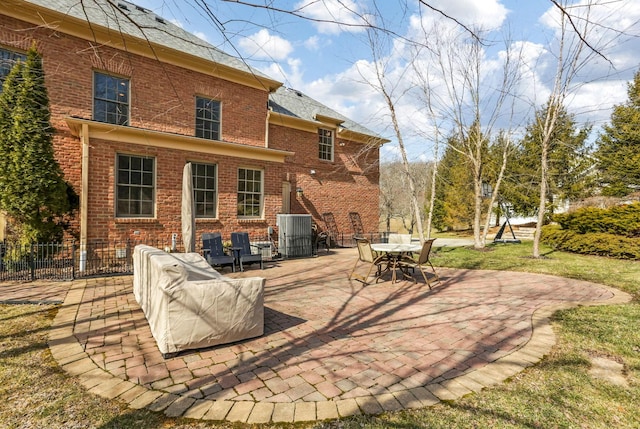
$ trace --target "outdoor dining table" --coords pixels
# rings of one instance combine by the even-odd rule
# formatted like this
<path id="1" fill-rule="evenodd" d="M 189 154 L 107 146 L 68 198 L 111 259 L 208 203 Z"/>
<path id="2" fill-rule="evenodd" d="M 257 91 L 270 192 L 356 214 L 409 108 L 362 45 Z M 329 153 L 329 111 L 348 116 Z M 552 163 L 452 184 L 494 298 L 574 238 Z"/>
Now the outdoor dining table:
<path id="1" fill-rule="evenodd" d="M 385 269 L 377 276 L 379 277 L 388 272 L 391 272 L 392 279 L 391 280 L 394 284 L 397 280 L 397 269 L 400 269 L 402 276 L 408 279 L 414 279 L 406 270 L 403 270 L 399 263 L 403 255 L 421 251 L 422 247 L 419 243 L 414 244 L 408 243 L 375 243 L 371 245 L 371 249 L 376 252 L 384 254 L 387 263 Z"/>

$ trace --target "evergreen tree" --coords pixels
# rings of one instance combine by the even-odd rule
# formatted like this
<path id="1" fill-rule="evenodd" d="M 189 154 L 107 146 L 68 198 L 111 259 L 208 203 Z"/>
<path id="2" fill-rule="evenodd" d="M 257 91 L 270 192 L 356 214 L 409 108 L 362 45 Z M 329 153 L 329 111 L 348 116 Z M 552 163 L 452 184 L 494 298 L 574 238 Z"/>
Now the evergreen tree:
<path id="1" fill-rule="evenodd" d="M 11 178 L 16 176 L 12 153 L 13 155 L 15 144 L 12 132 L 14 106 L 16 105 L 16 100 L 22 78 L 22 74 L 23 62 L 18 62 L 11 70 L 4 82 L 2 92 L 0 95 L 0 210 L 4 210 L 5 200 L 9 198 L 10 190 L 12 183 Z"/>
<path id="2" fill-rule="evenodd" d="M 3 112 L 0 116 L 0 148 L 3 160 L 0 164 L 0 207 L 16 225 L 20 235 L 20 241 L 24 244 L 34 241 L 43 241 L 55 239 L 60 232 L 60 227 L 56 221 L 69 210 L 68 187 L 64 180 L 61 169 L 54 157 L 53 140 L 53 127 L 51 126 L 49 104 L 41 58 L 34 46 L 28 51 L 26 61 L 15 66 L 6 81 L 0 99 L 0 106 Z"/>
<path id="3" fill-rule="evenodd" d="M 548 164 L 549 168 L 549 179 L 547 197 L 549 212 L 553 213 L 558 201 L 579 199 L 588 195 L 593 188 L 592 162 L 589 156 L 591 149 L 587 141 L 591 128 L 587 127 L 578 130 L 573 116 L 568 113 L 564 107 L 560 106 L 556 123 L 550 141 Z M 525 135 L 509 166 L 506 183 L 501 193 L 504 199 L 517 214 L 533 216 L 539 205 L 541 143 L 542 139 L 542 123 L 547 107 L 543 107 L 536 114 L 533 122 L 527 126 Z"/>
<path id="4" fill-rule="evenodd" d="M 612 196 L 625 196 L 640 187 L 640 70 L 635 74 L 633 82 L 628 84 L 628 101 L 624 104 L 615 106 L 611 116 L 611 123 L 603 128 L 603 132 L 598 139 L 598 149 L 596 153 L 597 164 L 603 186 L 602 194 Z"/>
<path id="5" fill-rule="evenodd" d="M 442 230 L 447 229 L 467 229 L 472 226 L 474 213 L 473 182 L 472 171 L 469 159 L 458 148 L 460 143 L 451 138 L 447 145 L 439 166 L 438 181 L 436 188 L 436 214 L 433 221 L 435 227 Z"/>

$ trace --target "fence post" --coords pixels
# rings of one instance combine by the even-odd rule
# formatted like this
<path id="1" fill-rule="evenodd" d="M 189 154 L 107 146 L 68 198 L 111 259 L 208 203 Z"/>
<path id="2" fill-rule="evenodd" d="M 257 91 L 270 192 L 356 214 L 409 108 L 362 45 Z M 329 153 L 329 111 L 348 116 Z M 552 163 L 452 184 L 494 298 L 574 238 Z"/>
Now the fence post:
<path id="1" fill-rule="evenodd" d="M 75 280 L 76 276 L 75 261 L 76 244 L 74 239 L 72 242 L 71 262 L 72 268 L 72 280 Z"/>
<path id="2" fill-rule="evenodd" d="M 31 281 L 35 281 L 35 262 L 34 251 L 34 247 L 35 243 L 31 242 L 30 249 L 30 262 L 29 260 L 30 266 L 30 273 Z"/>

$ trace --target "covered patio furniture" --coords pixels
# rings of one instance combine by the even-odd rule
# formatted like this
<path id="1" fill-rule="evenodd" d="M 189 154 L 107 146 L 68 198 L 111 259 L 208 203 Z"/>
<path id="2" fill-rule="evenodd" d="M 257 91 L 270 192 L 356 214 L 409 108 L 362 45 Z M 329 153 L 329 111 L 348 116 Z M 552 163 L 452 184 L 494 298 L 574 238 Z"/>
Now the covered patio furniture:
<path id="1" fill-rule="evenodd" d="M 399 262 L 401 268 L 418 268 L 430 289 L 431 289 L 431 283 L 428 279 L 427 275 L 423 268 L 426 263 L 430 266 L 435 276 L 437 282 L 441 281 L 440 280 L 435 269 L 430 260 L 430 255 L 434 240 L 436 239 L 431 239 L 425 241 L 422 246 L 420 253 L 417 258 L 418 259 L 407 256 L 403 256 Z"/>
<path id="2" fill-rule="evenodd" d="M 215 266 L 222 267 L 231 265 L 232 269 L 232 272 L 235 272 L 235 256 L 225 254 L 221 234 L 219 233 L 203 233 L 202 236 L 204 257 L 211 266 Z"/>
<path id="3" fill-rule="evenodd" d="M 240 267 L 240 271 L 244 271 L 244 265 L 247 264 L 259 263 L 262 270 L 263 268 L 263 259 L 261 253 L 252 253 L 250 240 L 248 232 L 232 232 L 231 235 L 232 248 L 238 261 Z"/>
<path id="4" fill-rule="evenodd" d="M 369 240 L 362 238 L 357 238 L 356 241 L 359 255 L 349 276 L 349 281 L 353 278 L 362 282 L 366 285 L 369 284 L 368 280 L 374 267 L 376 268 L 376 277 L 375 275 L 376 283 L 380 278 L 380 274 L 382 271 L 382 266 L 386 261 L 385 256 L 376 254 L 371 247 Z M 363 276 L 355 272 L 360 262 L 365 263 L 368 267 L 367 275 Z"/>

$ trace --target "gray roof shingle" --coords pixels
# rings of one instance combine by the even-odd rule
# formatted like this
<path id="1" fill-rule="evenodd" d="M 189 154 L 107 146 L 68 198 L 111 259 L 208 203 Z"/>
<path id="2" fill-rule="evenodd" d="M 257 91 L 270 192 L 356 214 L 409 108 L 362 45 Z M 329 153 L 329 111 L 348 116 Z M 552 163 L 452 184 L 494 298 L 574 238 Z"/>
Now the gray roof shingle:
<path id="1" fill-rule="evenodd" d="M 270 94 L 269 102 L 269 106 L 274 112 L 299 118 L 310 121 L 317 121 L 316 116 L 319 115 L 342 121 L 339 126 L 345 129 L 354 132 L 378 138 L 380 138 L 376 133 L 353 121 L 332 109 L 307 96 L 299 90 L 284 87 L 280 87 L 274 92 Z"/>
<path id="2" fill-rule="evenodd" d="M 249 66 L 243 61 L 224 52 L 205 41 L 186 31 L 177 25 L 159 16 L 147 9 L 124 0 L 28 0 L 28 2 L 45 8 L 56 10 L 69 16 L 122 33 L 164 46 L 207 60 L 266 78 L 271 78 Z"/>
<path id="3" fill-rule="evenodd" d="M 267 79 L 274 80 L 250 66 L 240 59 L 226 53 L 149 10 L 124 0 L 28 0 L 28 2 L 44 8 L 56 10 L 69 16 L 122 33 L 223 65 Z M 321 115 L 343 121 L 339 126 L 354 132 L 378 138 L 377 134 L 313 99 L 296 90 L 280 87 L 270 95 L 269 106 L 276 112 L 306 120 L 317 122 L 316 115 Z"/>

